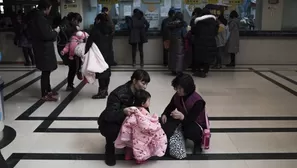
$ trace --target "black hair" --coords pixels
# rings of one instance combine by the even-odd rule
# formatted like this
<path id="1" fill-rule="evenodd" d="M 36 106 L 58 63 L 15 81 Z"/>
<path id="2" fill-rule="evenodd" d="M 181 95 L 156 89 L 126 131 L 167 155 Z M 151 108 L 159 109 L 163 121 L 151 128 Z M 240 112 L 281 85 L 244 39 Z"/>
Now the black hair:
<path id="1" fill-rule="evenodd" d="M 173 17 L 175 15 L 175 11 L 171 9 L 170 11 L 169 9 L 168 15 L 169 17 Z"/>
<path id="2" fill-rule="evenodd" d="M 184 17 L 182 12 L 176 12 L 174 16 L 174 20 L 177 20 L 184 21 Z"/>
<path id="3" fill-rule="evenodd" d="M 186 95 L 191 94 L 196 90 L 196 87 L 193 79 L 191 75 L 187 74 L 181 73 L 172 80 L 172 86 L 176 89 L 178 87 L 179 87 L 183 88 Z"/>
<path id="4" fill-rule="evenodd" d="M 231 12 L 229 16 L 231 19 L 236 18 L 240 17 L 239 16 L 238 13 L 234 10 L 232 11 Z"/>
<path id="5" fill-rule="evenodd" d="M 103 7 L 101 10 L 102 13 L 107 12 L 109 11 L 108 7 Z"/>
<path id="6" fill-rule="evenodd" d="M 131 81 L 135 80 L 133 79 L 143 81 L 147 83 L 151 82 L 150 81 L 150 77 L 147 71 L 140 69 L 138 69 L 134 71 L 131 77 Z"/>
<path id="7" fill-rule="evenodd" d="M 227 21 L 224 16 L 225 15 L 219 15 L 218 20 L 223 24 L 226 26 L 227 25 Z"/>
<path id="8" fill-rule="evenodd" d="M 72 19 L 73 19 L 79 22 L 80 24 L 82 21 L 82 16 L 78 13 L 74 13 Z"/>
<path id="9" fill-rule="evenodd" d="M 151 99 L 151 97 L 150 93 L 146 91 L 141 89 L 141 90 L 136 91 L 134 95 L 135 97 L 134 106 L 141 107 L 145 102 L 146 104 L 146 102 L 150 97 Z"/>
<path id="10" fill-rule="evenodd" d="M 100 13 L 96 16 L 95 21 L 101 20 L 99 21 L 101 22 L 107 22 L 108 21 L 107 14 L 103 13 Z"/>
<path id="11" fill-rule="evenodd" d="M 40 0 L 38 4 L 38 9 L 41 10 L 45 10 L 49 8 L 51 6 L 52 6 L 51 0 Z"/>
<path id="12" fill-rule="evenodd" d="M 69 12 L 67 16 L 67 19 L 70 21 L 76 20 L 77 21 L 80 23 L 82 22 L 82 16 L 78 13 L 73 12 Z"/>
<path id="13" fill-rule="evenodd" d="M 209 9 L 207 8 L 203 8 L 201 12 L 202 17 L 203 16 L 206 15 L 210 15 L 211 13 Z"/>
<path id="14" fill-rule="evenodd" d="M 200 16 L 202 11 L 202 9 L 198 7 L 193 10 L 195 11 L 193 11 L 195 16 Z"/>

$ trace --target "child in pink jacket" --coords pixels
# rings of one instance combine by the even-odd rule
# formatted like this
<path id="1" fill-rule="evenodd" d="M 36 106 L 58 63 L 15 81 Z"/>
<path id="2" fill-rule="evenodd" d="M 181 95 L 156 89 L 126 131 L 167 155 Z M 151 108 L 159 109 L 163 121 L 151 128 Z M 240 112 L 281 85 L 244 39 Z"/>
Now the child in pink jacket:
<path id="1" fill-rule="evenodd" d="M 150 104 L 150 94 L 144 90 L 140 90 L 135 93 L 135 107 L 129 107 L 134 109 L 134 113 L 129 116 L 128 115 L 122 125 L 120 132 L 115 142 L 115 148 L 126 148 L 125 155 L 125 160 L 130 160 L 133 158 L 135 159 L 137 164 L 141 164 L 152 156 L 156 156 L 160 157 L 164 156 L 166 151 L 167 145 L 167 138 L 159 122 L 158 115 L 154 114 L 155 115 L 150 115 L 146 108 L 148 108 Z"/>
<path id="2" fill-rule="evenodd" d="M 89 36 L 89 34 L 85 32 L 81 31 L 77 31 L 71 38 L 70 41 L 69 41 L 61 52 L 61 55 L 64 55 L 68 53 L 69 57 L 70 61 L 71 60 L 75 59 L 76 63 L 77 71 L 78 74 L 77 75 L 80 80 L 82 80 L 82 76 L 80 71 L 82 63 L 80 59 L 81 58 L 75 57 L 75 48 L 81 43 L 86 42 L 86 41 Z"/>

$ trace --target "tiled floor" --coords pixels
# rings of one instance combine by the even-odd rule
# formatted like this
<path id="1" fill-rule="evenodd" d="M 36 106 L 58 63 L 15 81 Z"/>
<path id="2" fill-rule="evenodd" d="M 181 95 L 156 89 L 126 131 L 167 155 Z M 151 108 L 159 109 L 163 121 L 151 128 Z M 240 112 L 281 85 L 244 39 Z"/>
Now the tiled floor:
<path id="1" fill-rule="evenodd" d="M 171 160 L 167 158 L 151 161 L 143 165 L 137 166 L 130 162 L 119 160 L 116 167 L 146 167 L 194 168 L 198 167 L 205 168 L 295 168 L 297 164 L 297 71 L 297 67 L 291 66 L 242 66 L 235 69 L 226 69 L 210 72 L 209 77 L 205 79 L 195 78 L 197 89 L 203 96 L 207 103 L 207 110 L 210 116 L 212 131 L 211 148 L 202 155 L 191 155 L 191 143 L 189 143 L 189 157 L 185 160 Z M 30 69 L 13 65 L 0 65 L 0 75 L 8 85 L 4 88 L 5 106 L 5 124 L 16 131 L 16 138 L 7 146 L 0 150 L 11 167 L 20 168 L 50 168 L 54 167 L 63 168 L 79 168 L 83 167 L 90 168 L 107 167 L 102 160 L 104 151 L 104 138 L 98 133 L 96 120 L 106 104 L 106 100 L 93 100 L 89 98 L 97 91 L 97 85 L 83 85 L 76 81 L 78 88 L 71 93 L 65 92 L 65 80 L 68 68 L 61 66 L 51 75 L 52 87 L 59 89 L 60 97 L 59 103 L 44 103 L 39 100 L 39 81 L 40 71 L 30 73 Z M 156 66 L 145 67 L 149 72 L 152 79 L 147 89 L 152 94 L 151 112 L 161 114 L 174 92 L 170 84 L 173 77 L 168 74 L 164 68 Z M 113 68 L 110 90 L 124 83 L 129 79 L 133 69 L 127 66 Z"/>

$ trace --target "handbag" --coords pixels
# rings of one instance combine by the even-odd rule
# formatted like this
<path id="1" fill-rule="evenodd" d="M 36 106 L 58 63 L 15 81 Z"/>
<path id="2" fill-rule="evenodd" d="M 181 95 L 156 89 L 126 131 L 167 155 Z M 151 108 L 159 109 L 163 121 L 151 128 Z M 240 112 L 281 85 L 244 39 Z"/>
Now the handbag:
<path id="1" fill-rule="evenodd" d="M 201 146 L 202 148 L 207 150 L 208 148 L 209 150 L 210 140 L 211 135 L 210 128 L 210 123 L 208 119 L 208 116 L 205 110 L 205 115 L 206 129 L 203 129 L 203 128 L 199 123 L 195 122 L 201 129 L 202 133 L 203 133 L 202 136 Z M 182 98 L 183 109 L 184 108 L 187 113 L 187 110 L 184 102 Z"/>
<path id="2" fill-rule="evenodd" d="M 182 130 L 182 125 L 180 124 L 176 129 L 174 132 L 174 134 L 170 137 L 169 142 L 169 152 L 170 156 L 171 156 L 177 159 L 183 159 L 187 157 L 186 149 L 185 140 Z"/>
<path id="3" fill-rule="evenodd" d="M 202 145 L 203 149 L 209 149 L 210 141 L 211 134 L 210 129 L 210 124 L 209 122 L 207 113 L 205 111 L 205 113 L 206 129 L 203 130 Z"/>

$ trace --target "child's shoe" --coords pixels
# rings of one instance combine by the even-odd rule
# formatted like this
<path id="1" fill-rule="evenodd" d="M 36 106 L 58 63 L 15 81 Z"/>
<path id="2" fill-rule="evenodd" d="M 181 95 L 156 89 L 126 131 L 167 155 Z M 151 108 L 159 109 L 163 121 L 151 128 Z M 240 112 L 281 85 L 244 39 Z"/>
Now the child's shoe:
<path id="1" fill-rule="evenodd" d="M 125 160 L 132 160 L 133 158 L 133 153 L 132 148 L 126 148 L 125 151 Z"/>
<path id="2" fill-rule="evenodd" d="M 136 164 L 140 165 L 141 164 L 145 163 L 145 161 L 142 161 L 136 160 Z"/>

